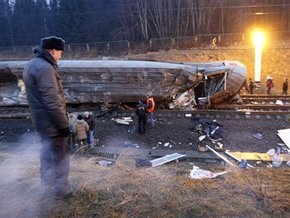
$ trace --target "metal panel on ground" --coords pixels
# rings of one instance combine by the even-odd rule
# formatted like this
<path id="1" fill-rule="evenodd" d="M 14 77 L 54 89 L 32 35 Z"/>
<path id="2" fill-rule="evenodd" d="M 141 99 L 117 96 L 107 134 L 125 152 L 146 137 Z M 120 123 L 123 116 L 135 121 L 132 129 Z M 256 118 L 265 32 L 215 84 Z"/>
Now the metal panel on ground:
<path id="1" fill-rule="evenodd" d="M 182 157 L 187 156 L 183 154 L 173 153 L 174 154 L 169 154 L 164 156 L 160 158 L 155 159 L 150 161 L 152 163 L 152 167 L 155 167 L 171 161 L 178 159 Z"/>

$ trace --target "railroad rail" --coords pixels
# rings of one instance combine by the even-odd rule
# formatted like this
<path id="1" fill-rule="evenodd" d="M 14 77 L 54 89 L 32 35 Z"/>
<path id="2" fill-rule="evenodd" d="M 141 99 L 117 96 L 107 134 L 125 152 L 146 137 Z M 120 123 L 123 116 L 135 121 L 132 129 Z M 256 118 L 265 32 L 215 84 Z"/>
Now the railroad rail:
<path id="1" fill-rule="evenodd" d="M 290 103 L 290 95 L 264 95 L 258 94 L 260 95 L 254 94 L 252 95 L 241 95 L 241 99 L 242 98 L 244 104 L 276 104 L 277 101 L 281 101 L 283 105 L 289 105 Z"/>
<path id="2" fill-rule="evenodd" d="M 284 115 L 290 115 L 290 105 L 253 105 L 249 104 L 239 105 L 232 104 L 228 105 L 220 105 L 213 109 L 203 109 L 186 111 L 184 110 L 170 110 L 164 109 L 156 110 L 155 113 L 158 116 L 192 116 L 207 115 L 228 116 L 232 116 L 269 115 L 275 115 L 279 116 Z M 124 105 L 116 105 L 109 107 L 103 107 L 99 104 L 82 104 L 78 105 L 74 104 L 75 105 L 68 105 L 68 112 L 70 113 L 74 112 L 78 113 L 79 112 L 90 111 L 94 113 L 95 117 L 100 117 L 107 113 L 112 112 L 119 114 L 134 115 L 134 107 L 124 107 Z M 0 106 L 0 119 L 25 119 L 30 117 L 29 107 L 25 106 Z"/>

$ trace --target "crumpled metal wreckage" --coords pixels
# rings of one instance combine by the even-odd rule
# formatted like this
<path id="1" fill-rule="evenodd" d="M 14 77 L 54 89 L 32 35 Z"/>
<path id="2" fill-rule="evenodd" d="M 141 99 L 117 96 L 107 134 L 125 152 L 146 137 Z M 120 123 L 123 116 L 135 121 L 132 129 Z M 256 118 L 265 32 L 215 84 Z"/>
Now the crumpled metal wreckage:
<path id="1" fill-rule="evenodd" d="M 65 92 L 65 96 L 68 104 L 79 103 L 135 103 L 146 96 L 146 94 L 153 95 L 158 105 L 162 105 L 171 109 L 191 110 L 200 104 L 208 106 L 225 102 L 238 93 L 246 79 L 246 67 L 238 61 L 228 61 L 201 63 L 175 63 L 151 61 L 133 60 L 60 60 L 58 64 Z M 26 100 L 24 87 L 21 85 L 22 73 L 27 61 L 0 61 L 0 105 L 10 104 L 14 105 L 27 104 Z"/>

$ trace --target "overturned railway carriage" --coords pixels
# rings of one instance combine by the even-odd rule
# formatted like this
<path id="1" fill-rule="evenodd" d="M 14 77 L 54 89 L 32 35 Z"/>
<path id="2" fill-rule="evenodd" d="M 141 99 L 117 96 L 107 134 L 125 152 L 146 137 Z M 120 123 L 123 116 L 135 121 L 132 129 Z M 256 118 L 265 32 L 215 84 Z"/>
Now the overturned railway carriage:
<path id="1" fill-rule="evenodd" d="M 172 108 L 190 108 L 194 106 L 198 98 L 203 98 L 206 104 L 213 103 L 217 104 L 236 94 L 240 89 L 244 83 L 246 78 L 246 69 L 241 63 L 233 61 L 206 63 L 171 63 L 150 61 L 122 60 L 64 60 L 59 62 L 59 67 L 65 91 L 66 99 L 68 104 L 79 103 L 132 103 L 144 98 L 148 94 L 152 94 L 158 103 L 168 105 Z M 26 100 L 24 86 L 22 80 L 22 74 L 26 61 L 2 61 L 0 64 L 0 105 L 16 104 L 26 104 Z"/>

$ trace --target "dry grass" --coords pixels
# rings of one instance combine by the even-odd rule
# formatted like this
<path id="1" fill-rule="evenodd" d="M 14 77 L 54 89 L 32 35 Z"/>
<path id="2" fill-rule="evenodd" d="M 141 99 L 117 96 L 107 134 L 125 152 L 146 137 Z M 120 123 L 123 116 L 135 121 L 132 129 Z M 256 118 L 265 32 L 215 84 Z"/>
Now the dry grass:
<path id="1" fill-rule="evenodd" d="M 225 168 L 229 172 L 221 179 L 193 180 L 189 178 L 189 173 L 192 167 L 188 162 L 170 163 L 154 168 L 135 168 L 135 163 L 128 149 L 116 162 L 114 166 L 103 167 L 96 164 L 97 157 L 88 158 L 73 156 L 71 162 L 70 180 L 77 190 L 73 198 L 62 201 L 55 201 L 52 194 L 44 195 L 39 195 L 38 158 L 36 154 L 29 158 L 27 163 L 28 156 L 20 156 L 14 155 L 13 159 L 18 161 L 10 162 L 2 161 L 0 171 L 2 179 L 0 185 L 0 193 L 2 197 L 0 201 L 1 208 L 0 217 L 150 217 L 270 217 L 290 217 L 290 185 L 289 180 L 290 172 L 289 168 L 273 169 L 261 168 L 253 170 L 243 170 L 236 168 Z M 225 169 L 221 166 L 200 164 L 196 164 L 203 169 L 219 172 Z M 19 161 L 23 163 L 19 165 Z"/>

